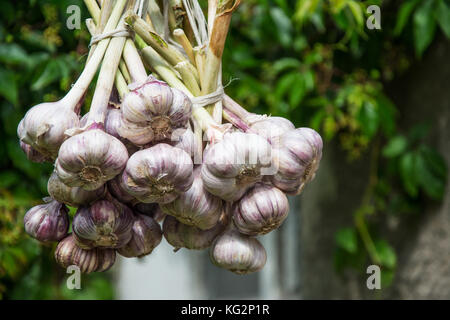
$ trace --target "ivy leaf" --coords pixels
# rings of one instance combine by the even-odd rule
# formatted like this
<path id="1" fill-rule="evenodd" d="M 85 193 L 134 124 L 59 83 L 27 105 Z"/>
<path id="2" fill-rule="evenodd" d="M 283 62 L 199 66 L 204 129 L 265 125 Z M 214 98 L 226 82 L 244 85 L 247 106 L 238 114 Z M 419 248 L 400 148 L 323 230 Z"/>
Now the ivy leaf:
<path id="1" fill-rule="evenodd" d="M 384 240 L 377 240 L 374 244 L 378 256 L 380 260 L 381 265 L 386 267 L 392 269 L 396 267 L 397 259 L 397 257 L 394 249 Z"/>
<path id="2" fill-rule="evenodd" d="M 400 9 L 397 16 L 397 21 L 396 25 L 394 29 L 394 35 L 397 36 L 401 34 L 405 27 L 412 12 L 416 6 L 418 4 L 419 0 L 411 0 L 413 1 L 408 1 L 403 4 Z"/>
<path id="3" fill-rule="evenodd" d="M 446 4 L 444 0 L 439 0 L 437 5 L 436 7 L 435 14 L 440 27 L 448 39 L 449 37 L 450 39 L 450 7 Z"/>
<path id="4" fill-rule="evenodd" d="M 357 235 L 354 229 L 352 228 L 343 228 L 336 233 L 336 237 L 335 237 L 337 245 L 341 248 L 350 253 L 356 253 L 358 248 L 357 243 Z"/>
<path id="5" fill-rule="evenodd" d="M 18 100 L 18 87 L 16 77 L 14 73 L 14 72 L 2 69 L 0 69 L 0 96 L 4 97 L 13 104 L 17 106 Z"/>
<path id="6" fill-rule="evenodd" d="M 400 164 L 400 173 L 402 180 L 403 185 L 408 194 L 413 197 L 416 197 L 418 193 L 418 183 L 416 175 L 417 175 L 416 166 L 416 156 L 413 152 L 409 152 L 401 156 L 399 166 Z"/>
<path id="7" fill-rule="evenodd" d="M 406 149 L 408 144 L 407 139 L 403 136 L 398 135 L 392 138 L 385 147 L 384 147 L 382 152 L 384 157 L 391 158 L 396 157 L 403 153 Z"/>
<path id="8" fill-rule="evenodd" d="M 421 57 L 426 48 L 428 47 L 433 39 L 436 29 L 436 20 L 434 19 L 433 8 L 433 1 L 424 1 L 414 14 L 413 20 L 414 22 L 414 42 L 417 56 Z"/>

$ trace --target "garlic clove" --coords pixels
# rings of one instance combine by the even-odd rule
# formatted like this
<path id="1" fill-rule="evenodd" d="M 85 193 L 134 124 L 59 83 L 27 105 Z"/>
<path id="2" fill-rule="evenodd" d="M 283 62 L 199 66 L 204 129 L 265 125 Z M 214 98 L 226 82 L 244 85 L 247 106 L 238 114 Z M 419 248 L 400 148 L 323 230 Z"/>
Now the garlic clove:
<path id="1" fill-rule="evenodd" d="M 311 128 L 300 128 L 284 133 L 280 138 L 279 143 L 274 154 L 274 162 L 278 164 L 278 171 L 270 178 L 273 185 L 285 192 L 292 195 L 297 195 L 301 193 L 306 184 L 313 179 L 318 168 L 322 155 L 323 142 L 319 134 Z"/>
<path id="2" fill-rule="evenodd" d="M 198 227 L 199 229 L 206 230 L 214 227 L 217 223 L 222 213 L 222 201 L 221 199 L 210 194 L 204 187 L 200 172 L 201 172 L 200 166 L 194 170 L 194 178 L 193 183 L 190 189 L 183 193 L 175 200 L 167 204 L 161 204 L 160 207 L 165 214 L 172 215 L 184 224 Z"/>
<path id="3" fill-rule="evenodd" d="M 267 257 L 265 249 L 257 239 L 241 234 L 236 230 L 232 228 L 229 228 L 215 239 L 210 249 L 210 258 L 213 264 L 217 266 L 228 270 L 238 274 L 246 274 L 258 271 L 262 269 L 266 263 Z"/>
<path id="4" fill-rule="evenodd" d="M 47 242 L 58 241 L 66 236 L 69 228 L 69 222 L 68 211 L 69 211 L 65 205 L 53 199 L 49 198 L 50 202 L 40 205 L 38 205 L 28 210 L 24 217 L 24 221 L 25 231 L 34 238 L 42 242 Z"/>
<path id="5" fill-rule="evenodd" d="M 84 249 L 91 249 L 95 247 L 118 248 L 125 246 L 130 240 L 132 235 L 131 230 L 134 221 L 131 209 L 117 201 L 113 202 L 108 200 L 100 200 L 87 207 L 80 207 L 74 217 L 72 226 L 74 233 L 74 237 L 78 246 Z"/>
<path id="6" fill-rule="evenodd" d="M 137 201 L 136 198 L 128 193 L 123 183 L 121 176 L 121 174 L 120 174 L 113 179 L 108 181 L 107 184 L 107 188 L 111 195 L 118 200 L 123 203 L 132 203 L 136 201 Z"/>
<path id="7" fill-rule="evenodd" d="M 259 184 L 253 188 L 237 202 L 233 204 L 233 218 L 234 224 L 241 233 L 252 236 L 263 235 L 279 227 L 287 217 L 289 210 L 289 203 L 287 198 L 283 192 L 276 188 L 268 185 Z"/>
<path id="8" fill-rule="evenodd" d="M 118 253 L 125 257 L 141 257 L 145 256 L 149 254 L 160 244 L 162 237 L 162 233 L 160 225 L 152 218 L 148 216 L 140 214 L 136 214 L 134 220 L 133 225 L 131 230 L 132 236 L 130 241 L 124 246 L 118 249 Z"/>
<path id="9" fill-rule="evenodd" d="M 97 189 L 89 191 L 79 187 L 70 187 L 63 183 L 56 173 L 57 172 L 53 172 L 48 181 L 47 185 L 47 189 L 50 196 L 54 199 L 60 202 L 73 207 L 78 207 L 82 205 L 88 205 L 104 196 L 106 192 L 106 189 L 104 185 Z"/>
<path id="10" fill-rule="evenodd" d="M 46 162 L 46 161 L 50 162 L 52 159 L 47 157 L 43 155 L 39 152 L 29 145 L 21 141 L 20 142 L 20 146 L 26 155 L 26 156 L 30 161 L 38 163 Z"/>
<path id="11" fill-rule="evenodd" d="M 121 172 L 124 168 L 128 159 L 128 152 L 125 146 L 116 138 L 106 133 L 100 129 L 92 129 L 71 137 L 62 144 L 55 165 L 56 172 L 61 181 L 67 185 L 73 187 L 81 187 L 86 190 L 94 190 L 99 188 L 107 181 L 112 179 Z"/>
<path id="12" fill-rule="evenodd" d="M 123 183 L 127 192 L 136 197 L 139 201 L 147 203 L 169 203 L 174 200 L 182 193 L 188 190 L 191 186 L 193 182 L 193 163 L 187 152 L 164 143 L 160 143 L 152 147 L 137 152 L 131 156 L 122 175 Z"/>
<path id="13" fill-rule="evenodd" d="M 55 251 L 55 258 L 58 264 L 65 268 L 74 265 L 79 266 L 81 273 L 102 272 L 108 270 L 115 263 L 116 255 L 115 250 L 111 249 L 101 249 L 97 248 L 90 250 L 85 250 L 77 246 L 72 233 L 59 242 Z"/>

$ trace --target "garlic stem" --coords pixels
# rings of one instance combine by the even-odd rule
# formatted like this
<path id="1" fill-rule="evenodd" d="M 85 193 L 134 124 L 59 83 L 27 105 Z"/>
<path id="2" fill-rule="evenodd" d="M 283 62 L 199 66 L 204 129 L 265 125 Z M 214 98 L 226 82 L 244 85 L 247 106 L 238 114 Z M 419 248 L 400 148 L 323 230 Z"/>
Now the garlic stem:
<path id="1" fill-rule="evenodd" d="M 240 119 L 248 124 L 247 120 L 252 114 L 249 112 L 230 97 L 228 95 L 224 95 L 223 99 L 223 103 L 224 107 L 230 111 L 236 116 Z M 224 116 L 226 119 L 226 116 L 224 112 Z"/>
<path id="2" fill-rule="evenodd" d="M 102 40 L 98 43 L 97 47 L 89 60 L 80 76 L 69 92 L 61 101 L 64 104 L 74 109 L 85 93 L 90 83 L 95 75 L 104 55 L 110 41 L 111 39 L 107 38 Z M 117 0 L 116 4 L 110 17 L 104 29 L 105 32 L 109 32 L 115 29 L 120 18 L 122 12 L 126 3 L 126 0 Z"/>
<path id="3" fill-rule="evenodd" d="M 176 29 L 173 31 L 173 35 L 176 41 L 182 46 L 190 60 L 193 65 L 196 66 L 195 56 L 193 50 L 192 46 L 183 30 L 184 29 Z"/>
<path id="4" fill-rule="evenodd" d="M 114 76 L 118 68 L 119 62 L 121 58 L 126 39 L 125 37 L 114 37 L 110 42 L 104 58 L 97 82 L 86 126 L 89 127 L 93 124 L 104 124 L 105 118 L 114 80 Z M 122 28 L 125 26 L 123 19 L 119 23 L 119 27 Z"/>
<path id="5" fill-rule="evenodd" d="M 147 74 L 144 66 L 140 58 L 134 43 L 131 39 L 127 39 L 125 45 L 123 52 L 123 58 L 120 62 L 120 69 L 124 74 L 124 76 L 127 81 L 128 83 L 133 82 L 142 82 L 146 80 Z M 90 13 L 92 17 L 97 24 L 102 21 L 103 17 L 103 9 L 107 10 L 107 8 L 111 6 L 112 1 L 105 1 L 101 11 L 94 0 L 85 0 L 85 2 L 94 2 L 94 4 L 87 5 Z M 131 77 L 125 77 L 128 73 Z M 128 3 L 129 5 L 132 3 Z"/>
<path id="6" fill-rule="evenodd" d="M 236 127 L 244 131 L 245 132 L 249 132 L 250 130 L 250 128 L 247 123 L 237 116 L 232 112 L 226 108 L 225 108 L 222 110 L 224 119 L 225 119 L 231 123 Z"/>
<path id="7" fill-rule="evenodd" d="M 115 77 L 115 84 L 118 91 L 121 99 L 125 96 L 125 94 L 129 92 L 127 84 L 127 81 L 120 70 L 117 70 Z M 95 35 L 95 24 L 93 20 L 94 19 L 86 19 L 86 25 L 91 35 Z"/>

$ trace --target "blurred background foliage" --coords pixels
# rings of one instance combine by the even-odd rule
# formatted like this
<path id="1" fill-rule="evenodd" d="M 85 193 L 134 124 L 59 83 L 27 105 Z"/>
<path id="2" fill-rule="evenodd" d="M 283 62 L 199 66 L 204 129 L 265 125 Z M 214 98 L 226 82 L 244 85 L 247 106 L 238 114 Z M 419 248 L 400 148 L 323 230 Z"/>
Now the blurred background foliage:
<path id="1" fill-rule="evenodd" d="M 309 126 L 319 131 L 327 143 L 339 144 L 348 155 L 348 161 L 360 161 L 364 155 L 369 155 L 370 177 L 365 195 L 358 210 L 354 212 L 354 223 L 336 233 L 335 265 L 337 273 L 348 267 L 362 273 L 368 261 L 381 265 L 384 270 L 383 287 L 391 282 L 396 268 L 396 253 L 387 240 L 379 236 L 377 230 L 387 214 L 400 215 L 419 213 L 428 202 L 440 202 L 446 185 L 446 165 L 441 156 L 425 142 L 428 130 L 427 124 L 418 124 L 406 133 L 398 129 L 399 111 L 385 93 L 390 83 L 415 65 L 438 35 L 450 37 L 450 2 L 446 0 L 365 1 L 345 0 L 244 0 L 233 18 L 223 62 L 224 78 L 227 93 L 253 111 L 287 117 L 298 126 Z M 25 211 L 46 195 L 46 184 L 52 164 L 35 164 L 28 161 L 19 147 L 15 128 L 29 107 L 44 101 L 53 101 L 63 96 L 82 69 L 89 39 L 85 26 L 80 30 L 66 29 L 67 7 L 73 4 L 81 6 L 83 19 L 89 16 L 81 0 L 38 0 L 10 1 L 0 0 L 0 110 L 2 143 L 0 149 L 0 297 L 29 299 L 38 298 L 93 298 L 106 299 L 114 297 L 109 275 L 90 275 L 85 279 L 83 292 L 71 292 L 65 288 L 66 274 L 53 262 L 53 248 L 38 244 L 23 233 L 22 221 Z M 373 4 L 381 6 L 381 30 L 368 30 L 365 22 L 371 15 L 366 9 Z"/>

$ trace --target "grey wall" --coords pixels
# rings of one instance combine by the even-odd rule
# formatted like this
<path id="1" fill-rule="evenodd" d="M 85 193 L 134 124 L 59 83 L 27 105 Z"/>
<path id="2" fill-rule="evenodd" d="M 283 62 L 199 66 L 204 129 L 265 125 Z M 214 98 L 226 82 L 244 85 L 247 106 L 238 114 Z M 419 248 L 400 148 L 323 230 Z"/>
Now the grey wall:
<path id="1" fill-rule="evenodd" d="M 450 191 L 448 185 L 444 201 L 440 205 L 430 204 L 425 211 L 416 216 L 403 218 L 390 217 L 386 224 L 386 234 L 394 245 L 398 254 L 398 271 L 391 288 L 374 294 L 364 287 L 366 276 L 349 273 L 339 276 L 335 272 L 333 266 L 334 234 L 339 227 L 352 225 L 352 213 L 358 206 L 368 178 L 366 159 L 353 163 L 349 163 L 342 152 L 334 145 L 325 145 L 323 162 L 316 178 L 301 196 L 301 240 L 302 294 L 304 298 L 355 298 L 387 298 L 414 299 L 419 298 L 450 299 Z M 429 122 L 432 126 L 430 141 L 444 156 L 450 168 L 450 45 L 448 41 L 440 40 L 427 53 L 421 62 L 417 63 L 411 70 L 389 87 L 391 97 L 401 111 L 400 116 L 401 128 L 406 130 L 416 123 Z"/>

